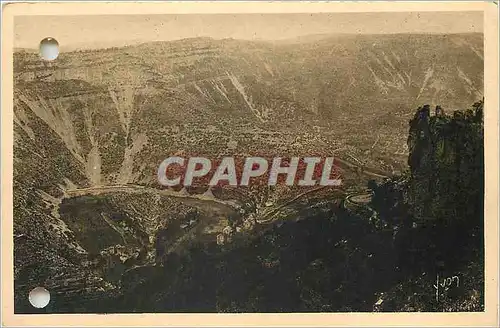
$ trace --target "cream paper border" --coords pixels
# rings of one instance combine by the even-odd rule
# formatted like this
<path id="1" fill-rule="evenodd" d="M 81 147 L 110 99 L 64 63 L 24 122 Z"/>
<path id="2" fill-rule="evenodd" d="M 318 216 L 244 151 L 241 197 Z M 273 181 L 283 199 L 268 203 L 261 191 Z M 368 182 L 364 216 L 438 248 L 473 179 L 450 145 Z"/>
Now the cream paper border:
<path id="1" fill-rule="evenodd" d="M 2 96 L 1 119 L 1 185 L 2 283 L 2 324 L 9 327 L 18 326 L 174 326 L 283 326 L 289 327 L 306 326 L 322 327 L 331 326 L 476 326 L 498 327 L 498 214 L 499 148 L 498 133 L 499 129 L 498 84 L 498 6 L 491 2 L 443 2 L 338 2 L 334 3 L 318 2 L 177 2 L 133 3 L 129 2 L 99 3 L 13 3 L 4 5 L 2 19 Z M 485 114 L 484 118 L 485 138 L 485 312 L 477 313 L 323 313 L 311 314 L 297 313 L 275 314 L 67 314 L 14 315 L 13 278 L 13 197 L 12 193 L 13 159 L 13 17 L 24 15 L 101 15 L 105 14 L 124 15 L 151 14 L 226 13 L 291 13 L 336 12 L 395 12 L 400 11 L 484 11 L 484 72 Z"/>

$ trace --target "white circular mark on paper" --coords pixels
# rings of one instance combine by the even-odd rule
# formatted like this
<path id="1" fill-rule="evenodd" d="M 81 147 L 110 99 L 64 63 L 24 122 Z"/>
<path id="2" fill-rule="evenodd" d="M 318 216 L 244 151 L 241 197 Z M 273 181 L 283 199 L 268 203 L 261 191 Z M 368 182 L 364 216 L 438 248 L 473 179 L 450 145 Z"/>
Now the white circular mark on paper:
<path id="1" fill-rule="evenodd" d="M 40 56 L 45 60 L 51 61 L 56 59 L 58 57 L 59 53 L 59 45 L 57 41 L 53 38 L 50 37 L 43 39 L 40 44 Z"/>
<path id="2" fill-rule="evenodd" d="M 33 307 L 38 308 L 43 308 L 47 306 L 50 301 L 50 295 L 49 291 L 42 287 L 35 287 L 29 294 L 29 301 Z"/>

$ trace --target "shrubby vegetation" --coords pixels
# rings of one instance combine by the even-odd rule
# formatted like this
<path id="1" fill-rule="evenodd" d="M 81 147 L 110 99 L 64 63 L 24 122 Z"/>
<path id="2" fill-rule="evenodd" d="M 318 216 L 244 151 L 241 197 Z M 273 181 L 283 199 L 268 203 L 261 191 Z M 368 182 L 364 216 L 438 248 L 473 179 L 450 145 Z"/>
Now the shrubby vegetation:
<path id="1" fill-rule="evenodd" d="M 449 116 L 428 116 L 428 107 L 420 108 L 410 123 L 410 170 L 399 177 L 367 185 L 375 192 L 370 205 L 378 214 L 371 222 L 366 216 L 326 202 L 323 207 L 303 210 L 297 214 L 298 220 L 288 220 L 260 233 L 257 237 L 236 242 L 222 247 L 212 243 L 194 243 L 184 254 L 173 253 L 163 259 L 162 266 L 144 268 L 126 273 L 121 280 L 123 291 L 122 296 L 93 301 L 87 306 L 88 311 L 109 312 L 131 311 L 142 312 L 294 312 L 377 311 L 483 311 L 483 305 L 483 180 L 484 170 L 482 165 L 483 137 L 482 116 L 483 102 L 474 105 L 471 110 L 456 112 Z M 460 277 L 460 286 L 441 293 L 439 300 L 435 299 L 434 285 L 438 274 L 442 277 L 456 275 Z"/>

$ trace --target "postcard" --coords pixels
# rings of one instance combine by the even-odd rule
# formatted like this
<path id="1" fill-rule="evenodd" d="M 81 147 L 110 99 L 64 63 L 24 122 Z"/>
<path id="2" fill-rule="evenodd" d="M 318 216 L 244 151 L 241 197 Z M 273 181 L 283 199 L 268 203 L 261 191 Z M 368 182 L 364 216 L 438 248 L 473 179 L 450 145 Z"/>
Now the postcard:
<path id="1" fill-rule="evenodd" d="M 498 322 L 498 4 L 492 2 L 221 2 L 11 3 L 2 8 L 2 323 L 7 326 L 350 326 L 496 326 Z"/>

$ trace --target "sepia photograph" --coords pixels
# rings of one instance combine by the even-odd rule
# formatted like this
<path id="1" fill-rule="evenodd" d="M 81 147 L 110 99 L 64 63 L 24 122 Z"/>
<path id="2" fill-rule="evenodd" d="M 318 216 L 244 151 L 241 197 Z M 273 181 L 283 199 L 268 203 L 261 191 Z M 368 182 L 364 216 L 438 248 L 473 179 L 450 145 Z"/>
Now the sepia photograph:
<path id="1" fill-rule="evenodd" d="M 485 312 L 486 297 L 486 220 L 497 221 L 497 200 L 489 200 L 490 216 L 486 216 L 485 190 L 497 193 L 498 183 L 489 187 L 485 162 L 486 115 L 499 109 L 487 99 L 485 29 L 488 22 L 484 10 L 366 10 L 338 12 L 225 12 L 97 14 L 24 14 L 12 16 L 11 191 L 11 235 L 2 230 L 2 241 L 11 238 L 13 293 L 11 301 L 14 314 L 111 314 L 360 313 Z M 498 248 L 498 223 L 492 223 L 489 240 Z M 488 121 L 498 129 L 498 113 Z M 494 267 L 492 280 L 497 284 L 498 268 Z M 498 130 L 489 133 L 498 140 Z"/>

